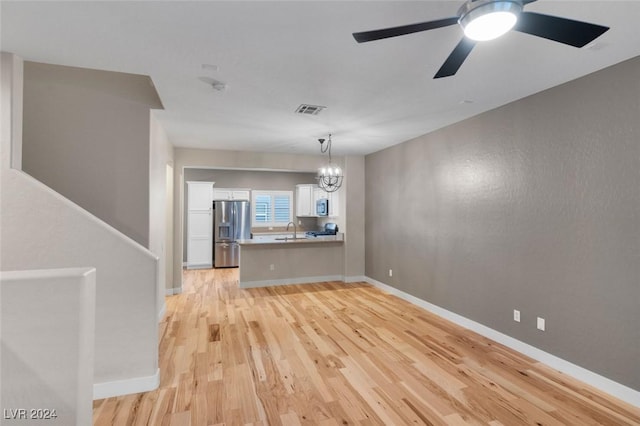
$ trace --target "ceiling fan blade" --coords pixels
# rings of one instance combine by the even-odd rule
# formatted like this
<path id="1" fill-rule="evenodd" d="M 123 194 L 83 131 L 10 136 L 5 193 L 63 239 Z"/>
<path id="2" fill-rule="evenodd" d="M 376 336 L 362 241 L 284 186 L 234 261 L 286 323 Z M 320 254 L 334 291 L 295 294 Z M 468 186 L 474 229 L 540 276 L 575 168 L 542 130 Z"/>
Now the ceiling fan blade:
<path id="1" fill-rule="evenodd" d="M 438 20 L 419 23 L 370 31 L 353 33 L 353 36 L 358 43 L 366 42 L 404 35 L 448 26 L 456 24 L 458 21 L 458 17 L 451 17 Z"/>
<path id="2" fill-rule="evenodd" d="M 521 12 L 514 29 L 518 31 L 562 43 L 576 47 L 583 47 L 607 31 L 609 27 L 553 16 L 530 12 Z"/>
<path id="3" fill-rule="evenodd" d="M 434 79 L 451 76 L 456 73 L 475 45 L 476 42 L 463 36 L 463 38 L 454 49 L 434 77 Z"/>

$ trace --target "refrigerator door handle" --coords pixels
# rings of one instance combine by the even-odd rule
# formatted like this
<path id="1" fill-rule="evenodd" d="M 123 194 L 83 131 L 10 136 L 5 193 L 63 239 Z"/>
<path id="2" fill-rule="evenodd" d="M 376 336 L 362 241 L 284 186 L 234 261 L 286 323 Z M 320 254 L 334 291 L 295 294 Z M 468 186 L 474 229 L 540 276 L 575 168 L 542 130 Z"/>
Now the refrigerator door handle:
<path id="1" fill-rule="evenodd" d="M 238 230 L 240 226 L 240 219 L 238 215 L 239 214 L 238 203 L 239 202 L 234 202 L 233 205 L 234 216 L 233 217 L 233 229 L 232 240 L 235 241 L 238 239 Z"/>

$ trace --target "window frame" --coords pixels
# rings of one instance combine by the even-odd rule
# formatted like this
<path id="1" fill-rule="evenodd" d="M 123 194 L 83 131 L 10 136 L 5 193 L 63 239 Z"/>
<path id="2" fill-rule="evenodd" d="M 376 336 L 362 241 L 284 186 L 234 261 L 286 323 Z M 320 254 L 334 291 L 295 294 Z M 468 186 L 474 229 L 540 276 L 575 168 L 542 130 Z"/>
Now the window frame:
<path id="1" fill-rule="evenodd" d="M 251 190 L 251 212 L 252 214 L 251 219 L 252 227 L 269 227 L 286 226 L 287 223 L 293 221 L 293 191 L 285 190 Z M 271 221 L 267 222 L 260 222 L 256 221 L 256 208 L 257 204 L 256 200 L 258 196 L 270 196 L 270 209 Z M 288 202 L 289 216 L 287 222 L 275 222 L 275 196 L 288 196 Z"/>

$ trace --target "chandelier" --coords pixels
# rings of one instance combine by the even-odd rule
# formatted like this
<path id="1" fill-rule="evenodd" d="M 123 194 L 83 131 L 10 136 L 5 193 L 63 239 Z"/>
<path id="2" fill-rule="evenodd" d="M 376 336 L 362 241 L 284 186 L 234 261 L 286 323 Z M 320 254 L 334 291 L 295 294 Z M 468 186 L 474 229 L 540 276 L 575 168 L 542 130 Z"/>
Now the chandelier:
<path id="1" fill-rule="evenodd" d="M 331 150 L 331 134 L 329 134 L 326 147 L 324 144 L 325 140 L 324 138 L 318 139 L 321 145 L 320 149 L 322 154 L 328 152 L 329 160 L 328 164 L 318 170 L 318 174 L 316 178 L 318 181 L 318 186 L 327 192 L 335 192 L 341 187 L 344 175 L 342 169 L 338 166 L 332 163 Z"/>

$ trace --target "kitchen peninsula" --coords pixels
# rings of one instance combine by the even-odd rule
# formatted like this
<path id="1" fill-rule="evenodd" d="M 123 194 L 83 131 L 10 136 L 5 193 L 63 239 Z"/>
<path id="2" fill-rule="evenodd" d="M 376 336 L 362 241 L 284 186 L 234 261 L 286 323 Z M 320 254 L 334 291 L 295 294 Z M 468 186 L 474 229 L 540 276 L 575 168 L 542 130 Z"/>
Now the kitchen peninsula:
<path id="1" fill-rule="evenodd" d="M 240 250 L 240 260 L 239 279 L 241 288 L 248 288 L 275 285 L 296 284 L 327 281 L 344 280 L 344 236 L 341 232 L 336 235 L 312 237 L 276 235 L 266 235 L 256 236 L 251 239 L 239 240 Z"/>

